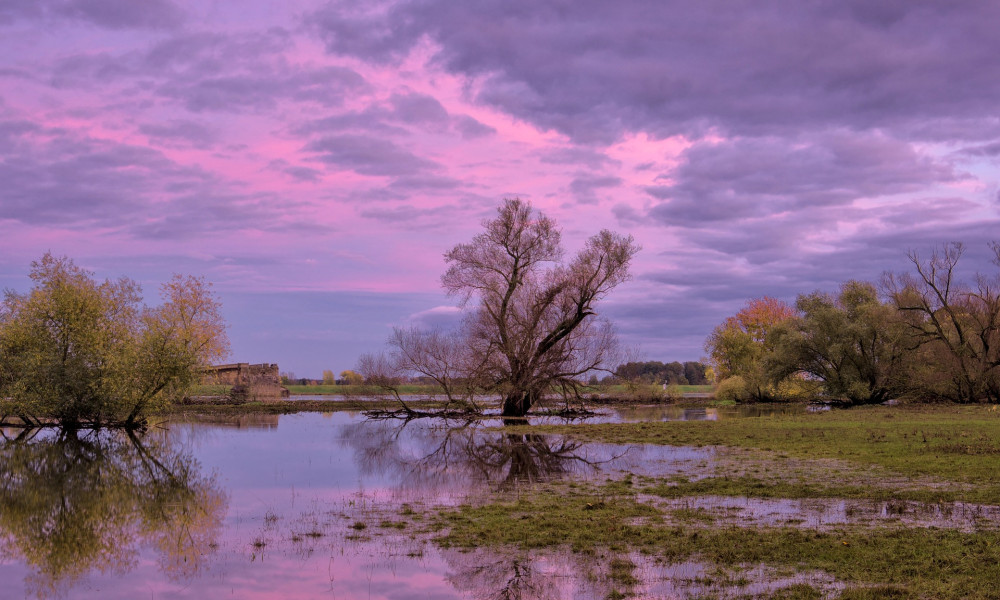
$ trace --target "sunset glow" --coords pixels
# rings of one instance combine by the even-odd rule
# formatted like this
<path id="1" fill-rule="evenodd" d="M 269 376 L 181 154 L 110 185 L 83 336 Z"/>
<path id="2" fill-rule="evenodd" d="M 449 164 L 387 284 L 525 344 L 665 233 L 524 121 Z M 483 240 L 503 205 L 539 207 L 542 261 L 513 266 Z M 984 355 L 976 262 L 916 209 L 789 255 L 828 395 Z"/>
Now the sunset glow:
<path id="1" fill-rule="evenodd" d="M 30 263 L 47 251 L 69 256 L 101 277 L 129 276 L 141 282 L 149 299 L 173 271 L 204 276 L 214 284 L 229 323 L 234 361 L 275 362 L 305 378 L 353 367 L 358 354 L 380 348 L 393 325 L 446 322 L 459 314 L 440 287 L 444 251 L 476 234 L 504 197 L 519 195 L 560 223 L 570 253 L 602 227 L 633 235 L 642 246 L 629 281 L 602 306 L 625 340 L 650 360 L 698 360 L 709 331 L 751 297 L 767 295 L 791 301 L 798 293 L 833 289 L 849 278 L 876 280 L 884 270 L 906 270 L 906 252 L 960 240 L 969 247 L 964 270 L 990 269 L 987 242 L 997 237 L 1000 145 L 1000 40 L 994 30 L 1000 4 L 826 2 L 492 2 L 392 1 L 377 3 L 254 0 L 210 3 L 179 0 L 29 1 L 4 2 L 0 14 L 0 286 L 26 291 Z"/>

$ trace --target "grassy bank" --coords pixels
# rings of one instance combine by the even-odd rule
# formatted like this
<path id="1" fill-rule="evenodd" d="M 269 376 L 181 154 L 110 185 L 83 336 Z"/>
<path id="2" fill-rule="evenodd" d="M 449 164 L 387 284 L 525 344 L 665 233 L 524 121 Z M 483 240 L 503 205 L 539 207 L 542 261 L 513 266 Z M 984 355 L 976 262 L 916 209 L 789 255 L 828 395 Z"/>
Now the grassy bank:
<path id="1" fill-rule="evenodd" d="M 714 386 L 706 385 L 694 385 L 668 386 L 666 393 L 661 385 L 650 385 L 628 386 L 621 384 L 613 385 L 589 386 L 583 388 L 582 393 L 586 396 L 607 396 L 621 398 L 627 398 L 638 395 L 645 397 L 693 393 L 711 393 Z M 371 386 L 359 385 L 315 385 L 299 386 L 286 386 L 293 395 L 371 395 L 374 391 Z M 399 392 L 406 395 L 429 396 L 438 395 L 444 393 L 439 386 L 416 384 L 406 384 L 399 387 Z"/>
<path id="2" fill-rule="evenodd" d="M 286 386 L 293 395 L 342 395 L 346 396 L 359 395 L 371 395 L 379 391 L 375 388 L 365 385 L 290 385 Z M 431 396 L 443 393 L 439 386 L 415 384 L 405 384 L 398 387 L 399 394 L 412 395 L 424 395 Z"/>
<path id="3" fill-rule="evenodd" d="M 664 422 L 534 427 L 531 431 L 566 434 L 581 440 L 625 444 L 653 444 L 683 446 L 723 446 L 777 453 L 778 456 L 806 459 L 834 459 L 865 466 L 875 465 L 907 478 L 931 477 L 983 486 L 991 490 L 989 501 L 1000 503 L 1000 492 L 992 496 L 994 487 L 1000 490 L 1000 413 L 994 407 L 936 404 L 887 407 L 882 406 L 795 414 L 777 414 L 758 418 L 726 419 L 711 421 Z"/>
<path id="4" fill-rule="evenodd" d="M 1000 598 L 1000 523 L 974 520 L 969 529 L 908 524 L 905 505 L 892 505 L 893 501 L 925 501 L 929 511 L 947 514 L 953 501 L 1000 505 L 1000 412 L 984 406 L 926 405 L 870 408 L 700 422 L 669 422 L 504 428 L 504 432 L 556 433 L 587 442 L 716 447 L 715 458 L 698 475 L 658 477 L 635 473 L 604 482 L 559 481 L 520 489 L 516 498 L 497 496 L 479 502 L 437 509 L 430 520 L 437 543 L 447 548 L 504 547 L 526 550 L 569 547 L 574 553 L 620 556 L 634 551 L 666 563 L 698 561 L 715 565 L 737 580 L 759 564 L 779 573 L 825 573 L 835 578 L 842 590 L 802 582 L 758 597 L 781 598 Z M 719 496 L 754 499 L 852 499 L 865 505 L 881 502 L 890 515 L 876 522 L 852 521 L 819 527 L 796 524 L 754 524 L 698 500 Z M 623 584 L 614 597 L 629 597 L 631 588 Z"/>
<path id="5" fill-rule="evenodd" d="M 1000 532 L 993 530 L 973 533 L 933 528 L 875 528 L 843 526 L 825 532 L 796 527 L 714 527 L 711 522 L 679 523 L 618 488 L 550 486 L 513 500 L 441 510 L 435 517 L 434 527 L 439 529 L 438 545 L 468 549 L 489 546 L 535 549 L 568 546 L 576 553 L 610 555 L 635 550 L 668 563 L 696 560 L 723 567 L 736 581 L 747 568 L 762 564 L 782 572 L 825 572 L 846 587 L 833 596 L 842 600 L 866 598 L 925 598 L 986 599 L 1000 596 L 1000 564 L 997 560 L 1000 546 Z M 805 582 L 767 596 L 774 598 L 822 598 L 823 591 Z M 628 586 L 622 586 L 621 597 L 629 596 Z"/>

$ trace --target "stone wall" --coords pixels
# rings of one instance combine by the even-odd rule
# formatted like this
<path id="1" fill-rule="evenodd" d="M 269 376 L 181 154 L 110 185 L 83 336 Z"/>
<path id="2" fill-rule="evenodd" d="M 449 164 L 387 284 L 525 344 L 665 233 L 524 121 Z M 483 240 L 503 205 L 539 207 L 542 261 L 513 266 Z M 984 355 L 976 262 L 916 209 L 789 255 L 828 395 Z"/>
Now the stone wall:
<path id="1" fill-rule="evenodd" d="M 232 387 L 231 395 L 235 399 L 250 401 L 262 401 L 288 397 L 290 391 L 281 385 L 278 364 L 263 364 L 233 363 L 208 367 L 203 370 L 202 383 L 208 385 L 227 385 Z"/>

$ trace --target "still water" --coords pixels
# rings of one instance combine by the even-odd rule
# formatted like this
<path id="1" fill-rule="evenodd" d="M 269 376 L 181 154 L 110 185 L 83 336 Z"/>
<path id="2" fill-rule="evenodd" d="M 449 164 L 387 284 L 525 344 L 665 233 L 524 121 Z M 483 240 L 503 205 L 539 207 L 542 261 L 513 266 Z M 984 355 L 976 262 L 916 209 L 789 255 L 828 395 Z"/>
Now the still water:
<path id="1" fill-rule="evenodd" d="M 472 550 L 438 548 L 419 516 L 461 502 L 514 497 L 534 482 L 563 478 L 584 479 L 617 478 L 628 472 L 667 480 L 708 476 L 727 462 L 726 449 L 584 444 L 563 437 L 505 433 L 499 420 L 480 422 L 371 420 L 356 412 L 225 418 L 202 417 L 166 424 L 134 438 L 119 432 L 67 434 L 2 430 L 0 441 L 0 598 L 162 599 L 189 598 L 293 599 L 528 598 L 605 598 L 618 588 L 608 576 L 610 558 L 560 551 Z M 709 497 L 640 499 L 669 513 L 683 508 L 708 512 L 723 526 L 801 526 L 819 530 L 847 523 L 956 528 L 967 532 L 1000 520 L 1000 508 L 965 505 Z M 719 567 L 694 561 L 667 563 L 626 550 L 617 558 L 635 565 L 630 593 L 635 598 L 754 597 L 802 582 L 831 592 L 843 585 L 822 573 L 790 573 L 747 564 L 737 577 L 719 577 Z M 674 407 L 607 408 L 594 421 L 706 420 L 767 417 L 771 408 L 685 409 Z M 554 418 L 534 418 L 532 423 L 557 422 Z"/>
<path id="2" fill-rule="evenodd" d="M 391 524 L 393 514 L 451 504 L 479 495 L 514 494 L 525 483 L 561 477 L 601 477 L 632 469 L 663 476 L 704 469 L 715 453 L 712 449 L 635 447 L 575 443 L 557 436 L 516 435 L 483 431 L 484 423 L 372 421 L 357 413 L 337 412 L 170 423 L 134 439 L 116 431 L 68 436 L 49 431 L 26 433 L 7 429 L 0 450 L 0 598 L 350 598 L 495 598 L 518 572 L 517 583 L 547 590 L 541 597 L 600 597 L 608 592 L 583 577 L 593 567 L 559 554 L 534 557 L 438 549 L 426 538 Z"/>

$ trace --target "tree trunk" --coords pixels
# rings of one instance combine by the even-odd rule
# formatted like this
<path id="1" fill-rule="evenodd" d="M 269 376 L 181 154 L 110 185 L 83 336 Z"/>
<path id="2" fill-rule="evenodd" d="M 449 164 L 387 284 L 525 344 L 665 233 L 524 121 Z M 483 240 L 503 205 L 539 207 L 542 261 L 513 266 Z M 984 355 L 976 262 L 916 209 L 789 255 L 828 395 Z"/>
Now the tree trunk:
<path id="1" fill-rule="evenodd" d="M 527 391 L 513 391 L 506 395 L 504 399 L 501 417 L 524 417 L 533 404 L 533 398 L 531 393 Z"/>

